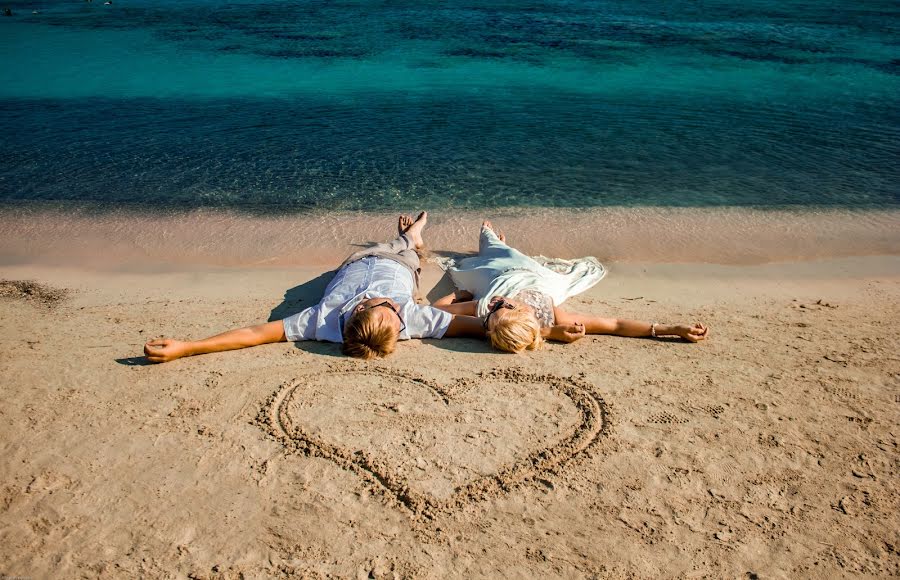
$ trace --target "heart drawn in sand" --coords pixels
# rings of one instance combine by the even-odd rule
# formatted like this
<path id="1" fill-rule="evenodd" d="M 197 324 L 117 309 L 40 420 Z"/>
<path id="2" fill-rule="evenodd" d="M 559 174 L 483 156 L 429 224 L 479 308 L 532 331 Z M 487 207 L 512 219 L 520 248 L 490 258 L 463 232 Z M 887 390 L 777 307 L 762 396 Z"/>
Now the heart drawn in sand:
<path id="1" fill-rule="evenodd" d="M 376 367 L 346 366 L 299 378 L 284 385 L 268 399 L 257 419 L 288 451 L 326 458 L 359 475 L 374 492 L 385 495 L 418 516 L 429 518 L 504 493 L 523 482 L 558 472 L 568 461 L 608 433 L 609 424 L 606 405 L 582 378 L 532 374 L 513 369 L 496 370 L 445 385 L 399 370 Z"/>

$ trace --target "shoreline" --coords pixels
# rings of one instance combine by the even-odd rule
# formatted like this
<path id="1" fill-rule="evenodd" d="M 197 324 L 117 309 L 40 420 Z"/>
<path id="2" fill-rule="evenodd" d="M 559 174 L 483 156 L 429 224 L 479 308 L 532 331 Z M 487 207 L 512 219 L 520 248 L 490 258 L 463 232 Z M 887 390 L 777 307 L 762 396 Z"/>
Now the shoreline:
<path id="1" fill-rule="evenodd" d="M 812 261 L 855 257 L 900 255 L 900 210 L 766 210 L 735 208 L 640 208 L 613 207 L 588 209 L 526 208 L 500 208 L 489 211 L 431 211 L 425 238 L 433 257 L 474 252 L 481 218 L 487 217 L 506 233 L 511 244 L 527 254 L 569 258 L 591 255 L 610 263 L 689 263 L 739 265 Z M 228 210 L 197 210 L 156 215 L 123 211 L 100 213 L 83 210 L 0 208 L 0 267 L 35 265 L 103 271 L 157 272 L 223 268 L 327 267 L 338 263 L 353 250 L 396 235 L 396 212 L 321 212 L 284 216 L 256 216 Z"/>

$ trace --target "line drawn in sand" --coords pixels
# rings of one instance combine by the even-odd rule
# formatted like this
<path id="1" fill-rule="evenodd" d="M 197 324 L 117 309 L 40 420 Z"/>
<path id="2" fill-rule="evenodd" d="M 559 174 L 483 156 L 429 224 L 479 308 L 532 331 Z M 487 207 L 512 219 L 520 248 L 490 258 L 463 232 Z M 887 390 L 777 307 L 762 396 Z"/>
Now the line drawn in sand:
<path id="1" fill-rule="evenodd" d="M 257 423 L 279 442 L 286 452 L 327 459 L 359 476 L 370 490 L 409 512 L 414 519 L 421 521 L 456 512 L 487 499 L 505 494 L 528 481 L 545 479 L 561 472 L 567 463 L 610 434 L 610 408 L 582 376 L 568 377 L 528 373 L 518 369 L 497 369 L 445 385 L 402 370 L 371 366 L 331 365 L 329 372 L 303 376 L 284 384 L 268 398 L 257 416 Z M 466 455 L 465 442 L 479 439 L 482 446 L 494 441 L 503 446 L 507 433 L 534 430 L 531 425 L 516 425 L 504 431 L 503 420 L 481 426 L 468 424 L 472 418 L 489 411 L 478 407 L 477 399 L 489 406 L 498 393 L 508 393 L 526 387 L 545 386 L 542 400 L 553 408 L 547 414 L 538 409 L 527 419 L 544 420 L 547 425 L 562 425 L 549 445 L 546 440 L 532 448 L 520 448 L 506 464 L 492 465 L 490 469 L 457 469 L 469 476 L 449 483 L 445 494 L 428 493 L 408 476 L 412 470 L 426 478 L 439 469 L 421 457 L 408 457 L 416 445 L 409 440 L 430 428 L 432 436 L 443 433 L 440 412 L 444 408 L 449 415 L 443 424 L 458 434 L 461 429 L 467 434 L 453 445 L 438 441 L 444 451 L 456 452 L 461 463 L 479 454 L 489 464 L 493 457 L 476 447 Z M 368 416 L 373 422 L 368 431 L 358 434 L 352 432 L 364 421 L 347 419 L 343 428 L 348 433 L 322 433 L 334 429 L 333 422 L 324 417 L 315 425 L 318 414 L 331 411 L 332 401 L 325 405 L 318 386 L 332 381 L 338 405 L 348 401 L 360 408 L 354 393 L 361 380 L 373 391 L 393 392 L 401 402 L 367 403 Z M 392 429 L 407 439 L 395 446 L 388 461 L 365 445 L 367 440 L 383 437 L 383 432 Z M 500 417 L 515 419 L 528 411 L 528 401 L 516 399 L 515 395 L 493 405 Z M 416 403 L 408 404 L 409 392 L 418 392 L 421 405 L 439 412 L 416 415 Z M 548 415 L 563 413 L 567 408 L 569 421 Z M 403 461 L 412 467 L 405 472 L 397 463 Z M 518 404 L 518 417 L 508 410 Z"/>

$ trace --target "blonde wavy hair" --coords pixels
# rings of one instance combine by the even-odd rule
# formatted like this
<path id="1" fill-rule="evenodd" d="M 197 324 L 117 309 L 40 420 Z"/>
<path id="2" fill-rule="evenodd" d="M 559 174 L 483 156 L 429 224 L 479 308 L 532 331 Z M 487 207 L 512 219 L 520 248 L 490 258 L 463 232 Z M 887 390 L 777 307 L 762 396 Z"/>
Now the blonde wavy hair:
<path id="1" fill-rule="evenodd" d="M 368 360 L 385 357 L 394 352 L 399 335 L 397 329 L 392 326 L 383 323 L 376 310 L 368 309 L 353 314 L 345 326 L 342 353 L 352 357 Z"/>
<path id="2" fill-rule="evenodd" d="M 525 350 L 535 350 L 541 348 L 543 342 L 540 325 L 533 313 L 521 308 L 507 310 L 502 317 L 497 317 L 492 329 L 487 331 L 487 335 L 493 347 L 502 351 L 514 353 L 519 353 Z"/>

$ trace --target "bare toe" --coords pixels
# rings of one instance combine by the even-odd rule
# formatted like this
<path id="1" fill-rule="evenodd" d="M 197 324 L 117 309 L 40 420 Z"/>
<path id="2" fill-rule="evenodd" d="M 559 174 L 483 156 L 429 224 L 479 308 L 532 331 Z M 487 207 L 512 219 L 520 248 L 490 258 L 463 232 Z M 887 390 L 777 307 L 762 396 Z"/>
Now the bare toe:
<path id="1" fill-rule="evenodd" d="M 501 242 L 506 242 L 506 238 L 503 232 L 499 230 L 494 228 L 492 222 L 489 220 L 484 220 L 482 226 L 482 227 L 487 229 L 495 233 Z"/>
<path id="2" fill-rule="evenodd" d="M 424 246 L 424 242 L 422 238 L 422 232 L 427 222 L 427 212 L 422 211 L 418 216 L 414 222 L 408 228 L 405 233 L 409 235 L 413 242 L 416 248 L 420 248 Z"/>
<path id="3" fill-rule="evenodd" d="M 411 216 L 405 215 L 400 215 L 398 222 L 398 233 L 401 235 L 405 233 L 413 223 Z"/>

